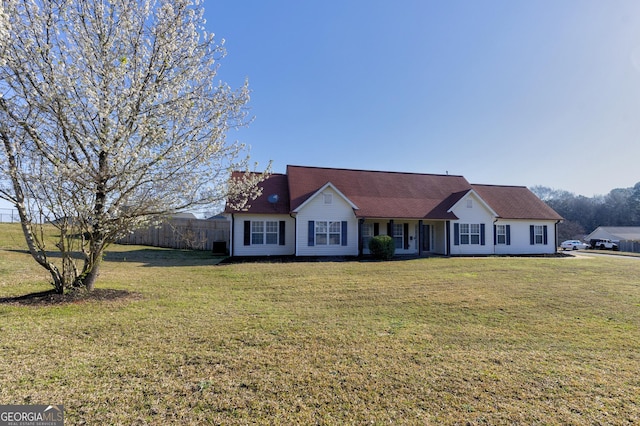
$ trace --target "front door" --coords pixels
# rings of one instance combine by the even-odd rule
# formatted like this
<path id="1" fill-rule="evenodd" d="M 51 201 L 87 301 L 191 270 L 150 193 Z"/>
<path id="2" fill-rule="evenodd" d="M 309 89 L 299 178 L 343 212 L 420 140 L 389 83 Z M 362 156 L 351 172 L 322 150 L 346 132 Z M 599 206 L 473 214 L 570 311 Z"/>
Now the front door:
<path id="1" fill-rule="evenodd" d="M 431 251 L 430 245 L 431 237 L 431 226 L 429 225 L 423 225 L 422 240 L 422 250 L 423 252 L 427 252 Z"/>

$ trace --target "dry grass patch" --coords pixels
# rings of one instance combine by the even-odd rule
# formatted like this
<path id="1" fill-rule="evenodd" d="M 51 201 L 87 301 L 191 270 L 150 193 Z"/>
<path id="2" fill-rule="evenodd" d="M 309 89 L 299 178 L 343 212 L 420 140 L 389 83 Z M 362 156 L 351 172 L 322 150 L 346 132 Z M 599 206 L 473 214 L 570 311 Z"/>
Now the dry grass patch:
<path id="1" fill-rule="evenodd" d="M 526 258 L 428 259 L 397 262 L 255 263 L 220 265 L 207 254 L 117 246 L 108 255 L 98 288 L 137 293 L 138 298 L 38 306 L 0 304 L 0 345 L 5 356 L 0 359 L 0 400 L 4 403 L 64 403 L 69 424 L 566 424 L 630 424 L 640 422 L 640 332 L 640 262 L 636 259 L 558 259 Z M 0 251 L 0 298 L 46 290 L 46 281 L 31 267 L 26 253 Z"/>

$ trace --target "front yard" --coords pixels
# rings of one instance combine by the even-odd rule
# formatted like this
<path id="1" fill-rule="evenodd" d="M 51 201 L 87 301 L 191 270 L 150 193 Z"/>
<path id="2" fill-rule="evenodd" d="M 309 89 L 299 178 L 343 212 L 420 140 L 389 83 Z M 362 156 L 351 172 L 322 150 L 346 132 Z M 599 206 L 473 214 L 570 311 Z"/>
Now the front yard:
<path id="1" fill-rule="evenodd" d="M 64 404 L 67 424 L 538 424 L 630 424 L 640 422 L 640 260 L 632 258 L 440 258 L 385 262 L 250 263 L 219 265 L 208 254 L 130 246 L 112 246 L 97 286 L 104 294 L 116 295 L 103 300 L 29 304 L 13 299 L 0 303 L 0 404 Z M 47 277 L 27 255 L 15 225 L 1 225 L 0 230 L 0 299 L 48 290 Z"/>

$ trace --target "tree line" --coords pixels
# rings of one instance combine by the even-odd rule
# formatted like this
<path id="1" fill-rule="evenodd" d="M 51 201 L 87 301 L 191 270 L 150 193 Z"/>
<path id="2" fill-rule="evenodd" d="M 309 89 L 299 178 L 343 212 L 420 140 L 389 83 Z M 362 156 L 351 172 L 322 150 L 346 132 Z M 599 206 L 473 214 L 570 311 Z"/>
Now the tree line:
<path id="1" fill-rule="evenodd" d="M 534 193 L 564 218 L 563 222 L 558 225 L 558 235 L 560 241 L 571 239 L 580 239 L 594 230 L 599 226 L 640 226 L 640 181 L 632 187 L 612 189 L 608 194 L 589 197 L 574 194 L 570 192 L 542 186 L 535 186 L 530 189 Z"/>

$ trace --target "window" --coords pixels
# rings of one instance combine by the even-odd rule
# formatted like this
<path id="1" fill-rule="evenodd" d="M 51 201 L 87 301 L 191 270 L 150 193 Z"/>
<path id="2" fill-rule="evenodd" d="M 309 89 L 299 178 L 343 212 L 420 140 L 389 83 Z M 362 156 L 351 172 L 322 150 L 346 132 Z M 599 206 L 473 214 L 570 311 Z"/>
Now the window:
<path id="1" fill-rule="evenodd" d="M 332 194 L 330 193 L 323 193 L 324 204 L 331 204 L 332 202 Z"/>
<path id="2" fill-rule="evenodd" d="M 342 240 L 341 232 L 342 226 L 340 221 L 315 221 L 315 245 L 340 245 Z"/>
<path id="3" fill-rule="evenodd" d="M 535 227 L 534 225 L 534 240 L 535 244 L 544 244 L 544 228 L 545 227 L 536 225 Z"/>
<path id="4" fill-rule="evenodd" d="M 273 245 L 278 245 L 279 229 L 279 223 L 276 221 L 251 221 L 251 245 L 260 245 L 264 244 Z"/>
<path id="5" fill-rule="evenodd" d="M 362 225 L 362 243 L 364 248 L 368 250 L 370 240 L 373 238 L 374 234 L 374 227 L 372 223 L 366 223 Z"/>
<path id="6" fill-rule="evenodd" d="M 460 244 L 465 244 L 480 245 L 480 224 L 460 224 Z"/>
<path id="7" fill-rule="evenodd" d="M 260 244 L 264 244 L 264 222 L 260 221 L 251 221 L 251 244 L 254 245 Z"/>
<path id="8" fill-rule="evenodd" d="M 396 249 L 402 249 L 404 246 L 404 228 L 403 224 L 398 224 L 394 223 L 393 226 L 393 234 L 392 236 L 394 240 Z"/>
<path id="9" fill-rule="evenodd" d="M 471 199 L 467 199 L 466 203 L 466 207 L 469 208 L 473 208 L 473 200 Z"/>
<path id="10" fill-rule="evenodd" d="M 266 221 L 265 226 L 266 244 L 274 244 L 274 245 L 278 244 L 278 234 L 279 236 L 278 221 Z"/>
<path id="11" fill-rule="evenodd" d="M 499 244 L 507 244 L 507 238 L 506 225 L 497 225 L 496 228 L 496 243 Z"/>

